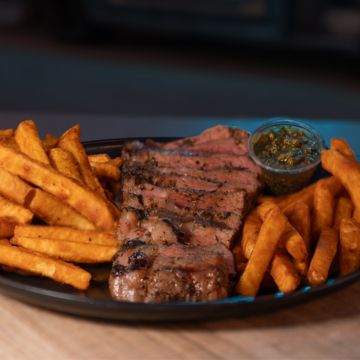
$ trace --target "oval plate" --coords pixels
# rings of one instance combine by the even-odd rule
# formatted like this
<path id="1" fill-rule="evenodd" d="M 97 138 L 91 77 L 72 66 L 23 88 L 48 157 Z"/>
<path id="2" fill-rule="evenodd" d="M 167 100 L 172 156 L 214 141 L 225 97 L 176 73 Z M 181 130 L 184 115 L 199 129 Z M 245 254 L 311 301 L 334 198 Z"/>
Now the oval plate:
<path id="1" fill-rule="evenodd" d="M 304 286 L 297 291 L 290 294 L 276 293 L 260 295 L 254 298 L 235 296 L 220 301 L 193 303 L 177 302 L 157 304 L 152 304 L 117 302 L 112 300 L 107 288 L 107 284 L 94 284 L 85 292 L 81 292 L 65 285 L 61 285 L 44 278 L 18 275 L 0 270 L 0 292 L 23 302 L 49 309 L 70 314 L 107 320 L 140 321 L 179 321 L 208 319 L 216 319 L 228 317 L 241 316 L 277 309 L 307 301 L 339 289 L 360 279 L 360 270 L 345 277 L 330 279 L 324 285 L 317 287 Z M 103 140 L 84 143 L 89 154 L 105 152 L 112 156 L 119 155 L 123 143 L 135 139 L 118 139 L 114 140 Z M 175 138 L 161 138 L 155 140 L 162 141 L 172 140 Z"/>

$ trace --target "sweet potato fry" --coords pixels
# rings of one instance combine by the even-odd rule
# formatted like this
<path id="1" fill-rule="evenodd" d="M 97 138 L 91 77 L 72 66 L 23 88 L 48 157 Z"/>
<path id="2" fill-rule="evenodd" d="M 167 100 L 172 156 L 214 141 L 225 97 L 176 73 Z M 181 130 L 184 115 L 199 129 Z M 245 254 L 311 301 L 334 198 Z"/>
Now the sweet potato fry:
<path id="1" fill-rule="evenodd" d="M 108 154 L 104 153 L 100 153 L 102 154 L 98 154 L 88 155 L 88 159 L 90 163 L 92 162 L 101 163 L 105 163 L 111 160 L 111 158 Z"/>
<path id="2" fill-rule="evenodd" d="M 358 222 L 360 222 L 360 168 L 356 162 L 343 156 L 342 154 L 337 151 L 331 150 L 324 150 L 321 157 L 323 168 L 328 171 L 338 178 L 346 189 L 350 196 L 355 207 L 354 219 Z"/>
<path id="3" fill-rule="evenodd" d="M 13 236 L 14 235 L 14 231 L 16 224 L 12 222 L 6 221 L 2 219 L 0 219 L 0 238 L 9 238 Z"/>
<path id="4" fill-rule="evenodd" d="M 19 247 L 4 245 L 0 245 L 0 264 L 2 265 L 49 278 L 61 283 L 67 284 L 81 290 L 86 290 L 89 286 L 91 278 L 91 274 L 77 266 L 39 254 L 32 253 L 31 251 Z"/>
<path id="5" fill-rule="evenodd" d="M 290 255 L 296 260 L 300 262 L 306 261 L 308 253 L 304 240 L 294 227 L 290 223 L 286 217 L 286 227 L 283 233 L 282 238 L 279 245 L 285 244 L 285 246 Z M 274 203 L 269 201 L 264 203 L 257 207 L 257 211 L 262 220 L 265 221 L 265 220 L 272 209 L 273 209 L 279 206 Z"/>
<path id="6" fill-rule="evenodd" d="M 86 153 L 80 141 L 80 126 L 76 125 L 70 129 L 65 132 L 60 138 L 58 143 L 59 147 L 71 153 L 79 165 L 80 172 L 85 183 L 89 188 L 97 193 L 103 197 L 106 198 L 105 192 L 96 176 L 94 174 L 91 167 Z"/>
<path id="7" fill-rule="evenodd" d="M 10 242 L 14 245 L 17 245 L 36 252 L 64 260 L 77 263 L 99 263 L 110 262 L 118 250 L 116 246 L 108 246 L 62 240 L 54 239 L 19 237 L 13 237 Z"/>
<path id="8" fill-rule="evenodd" d="M 342 196 L 338 198 L 335 210 L 335 213 L 333 225 L 334 228 L 339 229 L 342 219 L 348 219 L 352 218 L 353 210 L 354 212 L 354 207 L 351 201 L 348 197 L 344 196 Z"/>
<path id="9" fill-rule="evenodd" d="M 112 246 L 116 246 L 119 244 L 115 238 L 115 233 L 112 231 L 101 231 L 81 230 L 70 227 L 56 226 L 23 225 L 18 225 L 15 229 L 15 237 L 24 237 L 52 239 L 65 240 L 84 243 L 102 245 Z"/>
<path id="10" fill-rule="evenodd" d="M 26 224 L 31 222 L 33 217 L 33 213 L 29 210 L 21 206 L 9 201 L 1 196 L 0 197 L 0 218 L 3 218 L 3 220 L 19 224 Z"/>
<path id="11" fill-rule="evenodd" d="M 45 164 L 50 164 L 49 160 L 41 142 L 35 123 L 31 120 L 27 120 L 20 123 L 17 128 L 15 132 L 15 140 L 19 147 L 21 152 L 22 152 L 31 158 Z"/>
<path id="12" fill-rule="evenodd" d="M 350 146 L 346 140 L 339 138 L 333 138 L 331 139 L 330 148 L 332 150 L 334 150 L 339 152 L 344 156 L 355 161 L 356 157 Z"/>
<path id="13" fill-rule="evenodd" d="M 11 201 L 20 205 L 26 205 L 26 203 L 30 193 L 32 192 L 33 188 L 22 180 L 17 176 L 10 173 L 4 169 L 0 167 L 0 194 Z"/>
<path id="14" fill-rule="evenodd" d="M 14 136 L 14 130 L 12 129 L 2 129 L 1 131 L 0 129 L 0 134 L 1 138 L 3 136 L 7 136 L 11 137 Z"/>
<path id="15" fill-rule="evenodd" d="M 321 231 L 319 239 L 312 259 L 310 265 L 308 272 L 307 277 L 309 284 L 314 285 L 319 285 L 323 284 L 327 280 L 330 268 L 335 257 L 337 251 L 338 241 L 338 234 L 337 230 L 330 228 L 326 228 Z"/>
<path id="16" fill-rule="evenodd" d="M 320 180 L 317 182 L 314 195 L 313 221 L 312 225 L 312 229 L 315 239 L 319 236 L 320 232 L 326 228 L 331 227 L 333 222 L 334 216 L 335 201 L 334 196 L 330 189 L 328 188 L 327 183 Z"/>
<path id="17" fill-rule="evenodd" d="M 87 230 L 92 230 L 96 228 L 94 224 L 86 218 L 71 207 L 61 201 L 52 195 L 43 191 L 39 189 L 35 189 L 33 195 L 33 196 L 28 205 L 31 211 L 39 218 L 46 223 L 50 225 L 70 226 L 75 228 Z"/>
<path id="18" fill-rule="evenodd" d="M 281 212 L 279 208 L 276 207 L 270 211 L 262 226 L 254 249 L 248 262 L 244 272 L 240 278 L 240 279 L 235 290 L 240 294 L 247 296 L 255 296 L 257 293 L 264 275 L 268 268 L 272 259 L 281 237 L 287 225 L 287 219 Z"/>
<path id="19" fill-rule="evenodd" d="M 275 253 L 271 266 L 271 275 L 275 282 L 279 290 L 284 293 L 288 293 L 294 291 L 299 286 L 300 282 L 300 278 L 296 271 L 292 262 L 288 256 L 285 251 L 278 249 Z"/>
<path id="20" fill-rule="evenodd" d="M 256 211 L 252 211 L 247 217 L 245 221 L 243 229 L 242 238 L 240 244 L 243 253 L 246 259 L 250 259 L 251 254 L 255 246 L 260 230 L 262 224 L 262 220 Z"/>
<path id="21" fill-rule="evenodd" d="M 106 230 L 114 228 L 114 219 L 105 201 L 100 197 L 89 190 L 83 187 L 71 179 L 60 174 L 55 170 L 47 166 L 33 160 L 23 154 L 18 152 L 13 149 L 0 145 L 0 167 L 4 168 L 8 171 L 39 187 L 55 196 L 68 204 L 93 223 L 99 228 Z"/>
<path id="22" fill-rule="evenodd" d="M 90 164 L 95 175 L 99 178 L 103 178 L 112 180 L 117 181 L 119 180 L 121 175 L 119 167 L 114 165 L 110 162 L 90 162 Z"/>
<path id="23" fill-rule="evenodd" d="M 339 254 L 339 261 L 340 275 L 344 276 L 360 268 L 360 229 L 353 219 L 342 219 L 340 226 Z"/>
<path id="24" fill-rule="evenodd" d="M 52 164 L 54 168 L 64 175 L 65 175 L 79 182 L 80 184 L 84 182 L 80 172 L 78 164 L 71 153 L 63 149 L 59 148 L 54 148 L 50 150 L 49 155 Z"/>
<path id="25" fill-rule="evenodd" d="M 56 147 L 58 143 L 58 138 L 55 137 L 51 134 L 46 134 L 45 139 L 43 141 L 43 146 L 46 151 L 48 151 Z"/>

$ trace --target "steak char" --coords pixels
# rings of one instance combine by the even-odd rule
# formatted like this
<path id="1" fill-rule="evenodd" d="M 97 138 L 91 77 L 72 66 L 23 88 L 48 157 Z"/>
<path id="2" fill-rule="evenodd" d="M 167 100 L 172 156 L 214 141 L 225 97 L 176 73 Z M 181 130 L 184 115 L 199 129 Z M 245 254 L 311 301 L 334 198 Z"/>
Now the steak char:
<path id="1" fill-rule="evenodd" d="M 116 232 L 121 248 L 114 261 L 109 282 L 109 288 L 113 298 L 120 301 L 141 302 L 186 301 L 210 301 L 224 298 L 229 295 L 235 273 L 231 248 L 241 228 L 244 218 L 260 189 L 259 169 L 248 156 L 248 133 L 240 129 L 234 129 L 222 126 L 216 126 L 197 136 L 166 143 L 160 143 L 152 141 L 127 143 L 124 147 L 122 168 L 121 205 L 122 209 Z"/>

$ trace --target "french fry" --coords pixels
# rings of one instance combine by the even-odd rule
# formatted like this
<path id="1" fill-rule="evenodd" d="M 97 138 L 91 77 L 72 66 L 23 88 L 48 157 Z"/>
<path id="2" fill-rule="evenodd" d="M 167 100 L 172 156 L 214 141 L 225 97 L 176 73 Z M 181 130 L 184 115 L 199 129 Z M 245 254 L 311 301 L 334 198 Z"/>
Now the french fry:
<path id="1" fill-rule="evenodd" d="M 90 162 L 90 164 L 95 175 L 99 178 L 104 178 L 112 180 L 117 181 L 120 179 L 121 175 L 120 169 L 116 166 L 109 162 L 103 163 L 105 162 Z"/>
<path id="2" fill-rule="evenodd" d="M 31 159 L 25 155 L 5 146 L 0 146 L 0 167 L 4 168 L 8 171 L 37 186 L 50 193 L 68 204 L 93 223 L 100 229 L 109 230 L 114 227 L 114 219 L 105 201 L 100 197 L 89 190 L 83 187 L 71 179 L 60 174 L 55 170 L 49 167 Z"/>
<path id="3" fill-rule="evenodd" d="M 9 201 L 1 196 L 0 197 L 0 218 L 3 218 L 3 220 L 10 222 L 21 224 L 26 224 L 31 222 L 33 218 L 33 213 L 29 210 L 21 206 Z"/>
<path id="4" fill-rule="evenodd" d="M 26 205 L 29 194 L 32 192 L 33 188 L 22 180 L 17 176 L 10 173 L 4 169 L 0 167 L 0 194 L 11 201 L 16 203 L 20 205 Z"/>
<path id="5" fill-rule="evenodd" d="M 101 163 L 105 163 L 111 160 L 111 158 L 108 154 L 104 153 L 100 153 L 102 154 L 98 154 L 88 155 L 88 159 L 90 163 L 92 162 Z"/>
<path id="6" fill-rule="evenodd" d="M 339 253 L 339 263 L 340 275 L 344 276 L 360 268 L 360 229 L 353 219 L 341 219 L 340 228 Z"/>
<path id="7" fill-rule="evenodd" d="M 70 129 L 65 132 L 60 138 L 58 143 L 59 147 L 71 153 L 79 165 L 80 172 L 85 183 L 89 188 L 97 193 L 103 197 L 106 198 L 105 192 L 96 176 L 94 174 L 91 167 L 86 153 L 80 141 L 80 126 L 76 125 Z"/>
<path id="8" fill-rule="evenodd" d="M 9 239 L 4 238 L 0 238 L 0 246 L 11 246 L 11 244 L 9 240 Z M 1 248 L 0 250 L 1 252 Z"/>
<path id="9" fill-rule="evenodd" d="M 101 231 L 81 230 L 70 227 L 56 226 L 23 225 L 17 225 L 14 233 L 16 237 L 24 237 L 66 240 L 91 244 L 103 245 L 112 246 L 116 246 L 119 244 L 115 238 L 115 233 L 112 231 Z"/>
<path id="10" fill-rule="evenodd" d="M 46 151 L 48 151 L 56 147 L 58 143 L 58 138 L 55 137 L 51 134 L 46 134 L 45 139 L 43 141 L 43 146 Z"/>
<path id="11" fill-rule="evenodd" d="M 1 145 L 12 148 L 12 149 L 19 150 L 18 144 L 16 142 L 14 137 L 12 136 L 0 136 L 0 145 Z"/>
<path id="12" fill-rule="evenodd" d="M 335 210 L 335 213 L 333 227 L 337 229 L 339 229 L 342 219 L 348 219 L 352 218 L 354 208 L 353 204 L 349 198 L 345 196 L 342 196 L 338 198 Z"/>
<path id="13" fill-rule="evenodd" d="M 276 284 L 279 290 L 284 293 L 288 293 L 294 291 L 299 286 L 300 282 L 300 278 L 296 271 L 292 262 L 288 256 L 285 251 L 278 249 L 275 253 L 271 266 L 271 271 L 270 273 Z"/>
<path id="14" fill-rule="evenodd" d="M 14 245 L 18 245 L 30 250 L 53 257 L 72 262 L 79 263 L 99 263 L 110 262 L 118 250 L 116 246 L 108 246 L 62 240 L 54 239 L 19 237 L 13 237 L 10 242 Z"/>
<path id="15" fill-rule="evenodd" d="M 54 168 L 64 175 L 65 175 L 79 182 L 80 184 L 84 182 L 79 169 L 78 164 L 71 153 L 63 149 L 59 148 L 54 148 L 50 150 L 49 155 L 52 164 Z"/>
<path id="16" fill-rule="evenodd" d="M 39 189 L 33 191 L 33 196 L 28 205 L 30 209 L 36 216 L 49 225 L 53 225 L 68 226 L 80 229 L 87 230 L 92 230 L 96 228 L 94 224 L 86 218 L 71 207 L 61 201 L 52 195 L 43 191 Z"/>
<path id="17" fill-rule="evenodd" d="M 338 240 L 338 234 L 337 230 L 330 228 L 326 228 L 321 231 L 319 239 L 315 249 L 315 251 L 308 270 L 307 278 L 310 285 L 319 285 L 323 284 L 327 280 L 330 268 L 337 252 Z"/>
<path id="18" fill-rule="evenodd" d="M 326 150 L 322 152 L 321 159 L 323 168 L 328 171 L 338 178 L 346 189 L 350 196 L 355 207 L 354 219 L 358 222 L 360 222 L 360 168 L 356 162 L 345 157 L 337 151 L 331 150 Z"/>
<path id="19" fill-rule="evenodd" d="M 302 202 L 297 202 L 284 209 L 284 214 L 287 216 L 290 223 L 296 230 L 302 238 L 305 246 L 308 253 L 310 249 L 311 231 L 311 222 L 310 211 L 309 206 Z M 304 259 L 295 259 L 294 262 L 295 267 L 300 274 L 305 276 L 308 269 L 308 258 Z"/>
<path id="20" fill-rule="evenodd" d="M 248 262 L 244 272 L 241 277 L 236 287 L 237 293 L 247 296 L 255 296 L 257 293 L 264 275 L 268 268 L 284 231 L 286 229 L 287 221 L 286 217 L 282 214 L 279 208 L 275 207 L 266 217 L 262 226 L 254 249 Z"/>
<path id="21" fill-rule="evenodd" d="M 0 264 L 9 267 L 49 278 L 61 283 L 70 285 L 78 289 L 83 290 L 87 289 L 89 286 L 91 278 L 91 274 L 77 266 L 39 254 L 34 253 L 22 248 L 2 244 L 0 247 Z"/>
<path id="22" fill-rule="evenodd" d="M 280 246 L 284 244 L 287 250 L 292 257 L 296 260 L 300 262 L 306 261 L 308 253 L 304 240 L 294 227 L 290 223 L 286 217 L 286 227 L 283 233 L 282 238 L 280 242 Z M 272 209 L 273 209 L 279 206 L 274 203 L 269 201 L 263 203 L 257 207 L 257 211 L 262 220 L 265 221 L 265 220 Z"/>
<path id="23" fill-rule="evenodd" d="M 331 227 L 333 222 L 334 216 L 335 201 L 334 196 L 330 189 L 328 188 L 327 183 L 320 180 L 317 182 L 314 195 L 313 221 L 312 225 L 313 233 L 316 239 L 319 236 L 320 232 L 326 228 Z"/>
<path id="24" fill-rule="evenodd" d="M 246 259 L 250 259 L 250 257 L 255 246 L 260 230 L 262 224 L 262 220 L 256 211 L 252 211 L 247 217 L 244 224 L 243 229 L 242 237 L 241 241 L 239 245 L 242 249 L 242 251 Z"/>
<path id="25" fill-rule="evenodd" d="M 333 138 L 331 139 L 330 148 L 332 150 L 334 150 L 339 152 L 344 156 L 355 161 L 356 157 L 350 146 L 346 140 L 339 138 Z"/>
<path id="26" fill-rule="evenodd" d="M 0 137 L 5 136 L 11 137 L 14 136 L 14 130 L 12 129 L 4 129 L 0 130 Z"/>
<path id="27" fill-rule="evenodd" d="M 21 152 L 22 152 L 31 158 L 37 161 L 41 162 L 45 164 L 50 164 L 49 160 L 44 149 L 34 122 L 31 120 L 27 120 L 20 123 L 17 128 L 15 132 L 15 140 L 19 147 Z"/>
<path id="28" fill-rule="evenodd" d="M 6 221 L 0 218 L 0 238 L 9 238 L 13 236 L 14 235 L 14 231 L 16 224 L 13 222 Z"/>

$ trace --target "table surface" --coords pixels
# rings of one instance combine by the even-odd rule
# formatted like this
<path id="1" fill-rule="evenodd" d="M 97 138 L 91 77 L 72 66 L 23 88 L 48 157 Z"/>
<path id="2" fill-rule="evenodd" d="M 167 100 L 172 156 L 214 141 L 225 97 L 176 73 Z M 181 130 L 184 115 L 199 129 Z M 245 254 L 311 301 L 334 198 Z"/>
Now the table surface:
<path id="1" fill-rule="evenodd" d="M 360 359 L 360 281 L 349 287 L 327 296 L 290 308 L 275 312 L 243 318 L 212 322 L 147 324 L 133 324 L 100 322 L 51 312 L 30 306 L 0 295 L 0 359 L 7 359 L 119 359 L 208 359 Z M 128 119 L 102 118 L 103 128 L 89 126 L 97 123 L 95 118 L 87 117 L 86 121 L 80 117 L 79 121 L 85 126 L 85 139 L 117 137 L 138 135 L 151 136 L 156 129 L 158 135 L 180 136 L 189 134 L 189 121 L 197 131 L 220 120 L 213 119 L 152 119 Z M 360 129 L 356 121 L 336 122 L 325 121 L 309 122 L 319 128 L 327 139 L 334 133 L 349 138 L 353 145 L 357 145 L 356 137 Z M 61 130 L 69 126 L 70 118 L 64 115 L 52 116 L 44 114 L 38 114 L 37 118 L 41 132 Z M 1 127 L 14 126 L 22 118 L 22 114 L 0 114 Z M 235 125 L 240 125 L 250 130 L 259 124 L 260 120 L 244 120 L 240 121 L 227 119 L 220 122 Z"/>

